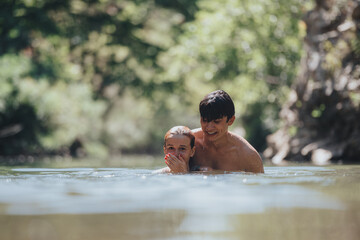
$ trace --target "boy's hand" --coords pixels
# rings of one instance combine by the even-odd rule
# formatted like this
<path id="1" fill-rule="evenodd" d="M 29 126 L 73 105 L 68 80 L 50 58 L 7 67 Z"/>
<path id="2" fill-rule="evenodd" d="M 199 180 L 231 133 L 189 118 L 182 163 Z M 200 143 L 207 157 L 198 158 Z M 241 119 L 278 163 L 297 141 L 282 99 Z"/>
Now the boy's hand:
<path id="1" fill-rule="evenodd" d="M 170 169 L 172 173 L 188 173 L 189 171 L 189 167 L 188 165 L 181 155 L 180 155 L 178 159 L 177 157 L 171 154 L 167 154 L 165 157 L 165 162 Z"/>

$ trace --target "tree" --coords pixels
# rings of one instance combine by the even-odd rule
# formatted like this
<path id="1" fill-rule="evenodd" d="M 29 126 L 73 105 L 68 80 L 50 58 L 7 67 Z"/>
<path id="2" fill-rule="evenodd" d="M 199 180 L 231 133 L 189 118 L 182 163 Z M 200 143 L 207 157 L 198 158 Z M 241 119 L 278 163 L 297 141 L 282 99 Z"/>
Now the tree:
<path id="1" fill-rule="evenodd" d="M 2 87 L 0 98 L 1 105 L 0 114 L 0 154 L 11 154 L 51 152 L 60 152 L 76 141 L 108 143 L 114 139 L 106 140 L 108 129 L 103 128 L 110 121 L 108 117 L 121 96 L 130 88 L 138 96 L 150 97 L 154 88 L 172 89 L 171 84 L 155 84 L 154 75 L 161 70 L 157 65 L 155 60 L 160 51 L 165 51 L 173 42 L 172 36 L 180 31 L 179 25 L 188 19 L 192 19 L 192 15 L 196 8 L 195 1 L 173 1 L 169 3 L 162 1 L 119 1 L 41 0 L 28 1 L 18 0 L 5 0 L 0 3 L 0 63 L 0 67 L 3 72 L 0 83 Z M 21 64 L 22 68 L 17 69 Z"/>
<path id="2" fill-rule="evenodd" d="M 185 95 L 193 97 L 187 99 L 197 99 L 196 103 L 207 93 L 215 89 L 224 89 L 233 97 L 240 122 L 245 128 L 246 136 L 258 150 L 262 150 L 266 145 L 265 136 L 278 127 L 276 119 L 279 108 L 286 98 L 289 88 L 297 72 L 297 67 L 301 52 L 301 46 L 299 26 L 299 20 L 303 13 L 303 1 L 252 1 L 244 0 L 240 1 L 220 0 L 218 1 L 198 1 L 199 10 L 195 13 L 195 20 L 184 24 L 184 32 L 179 38 L 177 44 L 159 56 L 159 65 L 166 70 L 159 79 L 170 80 L 182 83 Z M 239 125 L 236 126 L 235 131 L 239 130 Z"/>
<path id="3" fill-rule="evenodd" d="M 335 2 L 323 0 L 318 0 L 315 7 L 305 15 L 304 20 L 307 27 L 307 34 L 304 40 L 306 53 L 302 60 L 301 71 L 295 83 L 289 100 L 282 110 L 281 115 L 285 125 L 278 131 L 269 137 L 268 141 L 269 145 L 265 155 L 276 163 L 280 163 L 285 159 L 303 161 L 312 161 L 317 164 L 325 164 L 331 161 L 358 161 L 359 157 L 360 129 L 359 121 L 360 117 L 359 72 L 359 37 L 360 7 L 358 1 L 341 1 Z"/>

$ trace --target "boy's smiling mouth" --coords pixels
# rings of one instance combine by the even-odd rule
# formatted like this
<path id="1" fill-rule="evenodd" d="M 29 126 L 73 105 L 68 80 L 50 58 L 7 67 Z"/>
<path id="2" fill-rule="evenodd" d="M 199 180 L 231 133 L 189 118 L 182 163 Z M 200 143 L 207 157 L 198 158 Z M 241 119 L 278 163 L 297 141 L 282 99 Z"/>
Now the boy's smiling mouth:
<path id="1" fill-rule="evenodd" d="M 206 133 L 209 135 L 214 135 L 218 132 L 213 132 L 207 131 Z"/>

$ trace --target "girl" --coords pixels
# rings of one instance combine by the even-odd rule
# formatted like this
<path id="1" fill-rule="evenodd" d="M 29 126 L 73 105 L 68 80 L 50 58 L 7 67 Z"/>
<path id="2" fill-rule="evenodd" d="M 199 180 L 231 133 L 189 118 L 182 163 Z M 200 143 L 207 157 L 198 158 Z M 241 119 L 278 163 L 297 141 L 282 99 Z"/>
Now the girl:
<path id="1" fill-rule="evenodd" d="M 175 126 L 166 133 L 164 137 L 164 144 L 163 148 L 164 150 L 166 167 L 162 169 L 157 170 L 156 173 L 189 173 L 189 164 L 190 158 L 194 156 L 195 150 L 195 137 L 189 128 L 185 126 Z"/>

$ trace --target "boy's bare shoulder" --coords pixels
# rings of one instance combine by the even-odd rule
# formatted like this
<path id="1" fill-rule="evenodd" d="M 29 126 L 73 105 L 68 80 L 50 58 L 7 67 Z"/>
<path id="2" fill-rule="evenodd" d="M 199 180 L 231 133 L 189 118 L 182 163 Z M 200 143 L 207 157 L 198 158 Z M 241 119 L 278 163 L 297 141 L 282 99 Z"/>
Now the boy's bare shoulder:
<path id="1" fill-rule="evenodd" d="M 232 140 L 233 144 L 237 146 L 237 147 L 241 147 L 243 149 L 247 149 L 251 151 L 257 151 L 254 148 L 246 139 L 239 135 L 231 132 L 229 132 Z"/>
<path id="2" fill-rule="evenodd" d="M 200 128 L 195 128 L 197 129 L 193 129 L 191 130 L 193 134 L 194 134 L 196 138 L 202 137 L 203 133 L 202 129 Z"/>
<path id="3" fill-rule="evenodd" d="M 261 157 L 257 151 L 246 139 L 239 135 L 232 133 L 231 134 L 233 140 L 233 144 L 237 147 L 239 155 L 243 157 L 245 156 L 246 161 L 247 165 L 247 171 L 253 172 L 256 173 L 264 173 L 263 165 Z"/>

